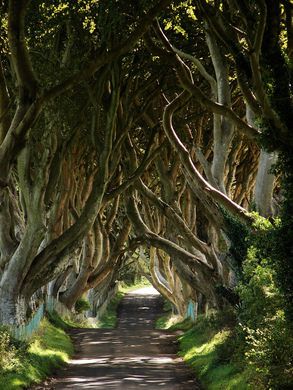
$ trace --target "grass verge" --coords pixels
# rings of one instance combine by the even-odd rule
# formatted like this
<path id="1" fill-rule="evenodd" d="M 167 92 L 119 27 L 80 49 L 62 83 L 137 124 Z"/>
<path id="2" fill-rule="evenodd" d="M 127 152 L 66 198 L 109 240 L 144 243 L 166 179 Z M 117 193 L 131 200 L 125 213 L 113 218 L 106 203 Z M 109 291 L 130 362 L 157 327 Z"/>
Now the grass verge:
<path id="1" fill-rule="evenodd" d="M 110 301 L 104 313 L 98 321 L 97 323 L 97 327 L 100 328 L 112 329 L 116 327 L 118 318 L 117 317 L 118 311 L 118 307 L 120 302 L 126 293 L 143 287 L 150 286 L 150 283 L 146 280 L 144 280 L 139 283 L 133 285 L 119 284 L 118 291 L 114 297 Z"/>
<path id="2" fill-rule="evenodd" d="M 26 388 L 34 383 L 39 383 L 56 369 L 66 362 L 73 353 L 73 346 L 69 337 L 61 327 L 57 327 L 51 323 L 48 319 L 43 319 L 39 329 L 32 338 L 29 343 L 21 342 L 11 339 L 5 330 L 1 331 L 0 336 L 0 349 L 2 357 L 0 361 L 0 390 L 16 390 Z M 5 356 L 10 358 L 5 360 Z"/>
<path id="3" fill-rule="evenodd" d="M 196 323 L 192 323 L 189 319 L 179 322 L 179 317 L 174 317 L 167 315 L 158 319 L 156 324 L 157 328 L 173 330 L 182 330 L 182 334 L 179 338 L 179 355 L 183 357 L 184 361 L 194 370 L 196 376 L 206 390 L 245 390 L 250 389 L 248 372 L 241 362 L 232 362 L 231 359 L 233 355 L 233 339 L 232 330 L 228 327 L 221 326 L 214 320 L 209 318 L 199 317 Z"/>
<path id="4" fill-rule="evenodd" d="M 104 313 L 98 321 L 97 323 L 97 327 L 100 328 L 104 328 L 111 329 L 116 327 L 117 323 L 117 312 L 118 306 L 125 293 L 118 291 L 114 297 L 110 301 Z"/>
<path id="5" fill-rule="evenodd" d="M 96 324 L 91 321 L 87 318 L 82 319 L 78 319 L 78 318 L 75 320 L 66 316 L 62 317 L 55 311 L 51 312 L 53 313 L 47 313 L 47 316 L 50 322 L 57 327 L 62 329 L 66 331 L 67 330 L 71 328 L 96 328 Z"/>

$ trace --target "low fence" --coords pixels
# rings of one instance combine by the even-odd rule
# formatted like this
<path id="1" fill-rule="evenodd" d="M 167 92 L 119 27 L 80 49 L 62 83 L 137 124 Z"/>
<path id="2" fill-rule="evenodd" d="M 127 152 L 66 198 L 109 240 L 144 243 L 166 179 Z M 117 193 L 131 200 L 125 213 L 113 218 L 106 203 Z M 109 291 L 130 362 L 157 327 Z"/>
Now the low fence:
<path id="1" fill-rule="evenodd" d="M 197 313 L 197 303 L 191 300 L 189 300 L 186 313 L 186 318 L 190 318 L 194 323 L 196 321 Z"/>
<path id="2" fill-rule="evenodd" d="M 68 318 L 74 321 L 81 321 L 87 318 L 82 314 L 77 315 L 71 311 L 64 305 L 62 303 L 52 296 L 47 296 L 44 303 L 42 303 L 29 322 L 23 325 L 15 326 L 11 326 L 11 332 L 14 337 L 19 340 L 28 340 L 39 327 L 41 321 L 47 312 L 51 313 L 55 311 L 62 317 Z M 102 316 L 108 305 L 113 296 L 117 290 L 116 287 L 108 292 L 107 297 L 103 303 L 96 309 L 97 313 L 96 317 L 88 319 L 90 320 L 88 321 L 93 323 Z"/>
<path id="3" fill-rule="evenodd" d="M 71 311 L 63 304 L 55 298 L 52 296 L 47 296 L 46 301 L 46 309 L 49 313 L 53 313 L 51 312 L 55 311 L 62 317 L 66 317 L 71 319 L 73 317 L 74 313 Z"/>
<path id="4" fill-rule="evenodd" d="M 11 328 L 11 332 L 14 337 L 19 340 L 25 340 L 29 339 L 34 332 L 39 328 L 40 324 L 41 321 L 45 314 L 45 304 L 43 303 L 38 309 L 30 321 L 26 324 L 18 326 L 19 327 L 13 326 Z"/>
<path id="5" fill-rule="evenodd" d="M 19 340 L 28 340 L 39 327 L 41 321 L 44 317 L 47 312 L 51 313 L 55 311 L 61 316 L 71 318 L 73 317 L 73 313 L 69 310 L 60 302 L 51 296 L 47 296 L 45 302 L 40 305 L 40 306 L 28 323 L 24 324 L 25 325 L 13 326 L 11 328 L 11 332 L 14 337 Z"/>

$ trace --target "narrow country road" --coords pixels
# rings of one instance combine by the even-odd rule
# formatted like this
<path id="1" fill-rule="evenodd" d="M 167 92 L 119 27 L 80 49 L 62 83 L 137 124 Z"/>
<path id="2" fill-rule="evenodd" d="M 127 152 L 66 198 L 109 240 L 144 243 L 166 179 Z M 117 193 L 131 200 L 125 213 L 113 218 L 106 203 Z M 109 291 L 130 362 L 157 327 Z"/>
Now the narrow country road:
<path id="1" fill-rule="evenodd" d="M 176 337 L 166 331 L 159 331 L 154 329 L 154 321 L 162 312 L 162 299 L 153 288 L 145 288 L 128 294 L 123 299 L 119 308 L 119 321 L 117 329 L 74 329 L 72 333 L 77 352 L 74 358 L 67 367 L 59 371 L 58 375 L 48 386 L 38 387 L 38 389 L 54 389 L 58 390 L 69 389 L 101 389 L 105 390 L 112 389 L 121 390 L 140 389 L 153 390 L 157 389 L 180 390 L 199 389 L 190 371 L 176 354 Z"/>

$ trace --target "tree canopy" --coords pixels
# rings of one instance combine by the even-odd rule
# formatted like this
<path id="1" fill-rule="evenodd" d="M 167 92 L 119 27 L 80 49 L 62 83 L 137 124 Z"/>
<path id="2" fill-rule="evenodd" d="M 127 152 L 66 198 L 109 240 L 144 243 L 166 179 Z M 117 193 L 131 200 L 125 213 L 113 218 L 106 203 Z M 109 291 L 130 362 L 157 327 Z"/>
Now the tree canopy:
<path id="1" fill-rule="evenodd" d="M 254 274 L 245 262 L 248 246 L 260 248 L 268 239 L 271 247 L 261 248 L 251 263 L 256 273 L 265 255 L 270 257 L 270 271 L 283 303 L 275 308 L 284 310 L 288 319 L 292 319 L 292 259 L 293 227 L 292 46 L 292 4 L 285 0 L 229 1 L 225 0 L 151 1 L 57 0 L 51 1 L 1 0 L 0 8 L 0 323 L 15 323 L 25 320 L 28 306 L 43 294 L 53 294 L 71 309 L 85 293 L 92 297 L 94 306 L 99 295 L 118 280 L 126 269 L 134 264 L 137 270 L 151 279 L 155 287 L 184 315 L 189 301 L 195 302 L 199 311 L 233 305 L 248 297 L 243 292 Z"/>

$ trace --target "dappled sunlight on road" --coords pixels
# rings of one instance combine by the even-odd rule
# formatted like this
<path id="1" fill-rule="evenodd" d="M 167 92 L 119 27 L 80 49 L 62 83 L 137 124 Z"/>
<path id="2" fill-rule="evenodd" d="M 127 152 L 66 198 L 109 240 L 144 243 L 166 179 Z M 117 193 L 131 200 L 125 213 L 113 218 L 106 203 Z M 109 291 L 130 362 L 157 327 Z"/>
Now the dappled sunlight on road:
<path id="1" fill-rule="evenodd" d="M 147 296 L 145 295 L 153 296 L 157 296 L 161 294 L 152 286 L 147 286 L 128 292 L 129 297 L 130 296 L 135 295 L 142 295 Z"/>
<path id="2" fill-rule="evenodd" d="M 157 291 L 151 287 L 145 287 L 127 294 L 120 304 L 118 325 L 117 329 L 76 329 L 72 331 L 72 336 L 79 351 L 66 368 L 60 371 L 58 377 L 46 388 L 59 390 L 72 389 L 117 389 L 123 389 L 127 390 L 144 388 L 148 390 L 162 389 L 169 390 L 199 389 L 190 371 L 176 354 L 176 347 L 177 343 L 175 335 L 167 332 L 154 329 L 154 322 L 157 317 L 162 314 L 162 300 Z"/>
<path id="3" fill-rule="evenodd" d="M 80 359 L 75 359 L 71 360 L 71 364 L 76 365 L 90 365 L 99 364 L 97 365 L 104 364 L 112 364 L 131 363 L 146 364 L 144 363 L 156 364 L 160 364 L 165 363 L 172 364 L 177 363 L 180 359 L 178 358 L 176 359 L 172 357 L 161 357 L 143 356 L 131 357 L 127 356 L 123 358 L 121 356 L 120 358 L 104 357 L 93 359 L 84 358 Z"/>

